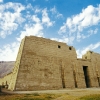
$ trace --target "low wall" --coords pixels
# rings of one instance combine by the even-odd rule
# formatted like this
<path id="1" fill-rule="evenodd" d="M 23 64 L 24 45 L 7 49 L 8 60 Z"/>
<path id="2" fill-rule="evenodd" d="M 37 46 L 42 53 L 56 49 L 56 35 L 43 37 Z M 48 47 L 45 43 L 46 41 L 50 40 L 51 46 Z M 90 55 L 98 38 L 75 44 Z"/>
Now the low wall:
<path id="1" fill-rule="evenodd" d="M 9 85 L 11 80 L 12 73 L 9 74 L 1 78 L 0 79 L 0 85 Z"/>

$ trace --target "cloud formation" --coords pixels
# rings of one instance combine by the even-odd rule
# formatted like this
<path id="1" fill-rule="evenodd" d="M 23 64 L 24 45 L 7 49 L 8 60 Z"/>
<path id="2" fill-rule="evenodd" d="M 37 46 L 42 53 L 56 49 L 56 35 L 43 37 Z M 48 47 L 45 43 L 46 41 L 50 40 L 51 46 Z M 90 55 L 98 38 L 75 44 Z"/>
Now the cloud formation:
<path id="1" fill-rule="evenodd" d="M 56 7 L 55 6 L 49 10 L 53 13 L 51 14 L 55 14 L 56 16 L 54 17 L 59 18 L 63 18 L 63 15 L 57 11 Z"/>
<path id="2" fill-rule="evenodd" d="M 45 37 L 45 29 L 50 31 L 49 27 L 50 28 L 54 28 L 56 29 L 55 33 L 56 32 L 58 31 L 59 35 L 57 39 L 56 35 L 54 38 L 52 35 L 51 39 L 54 40 L 67 43 L 68 45 L 73 43 L 76 39 L 77 42 L 80 38 L 81 39 L 89 38 L 90 36 L 98 34 L 99 27 L 92 28 L 88 28 L 99 24 L 100 20 L 100 5 L 96 6 L 98 7 L 92 7 L 94 6 L 90 5 L 86 8 L 82 10 L 82 12 L 76 15 L 74 15 L 66 19 L 66 22 L 60 27 L 60 25 L 57 26 L 57 28 L 55 28 L 61 17 L 62 20 L 64 16 L 58 12 L 55 6 L 54 7 L 49 9 L 47 8 L 40 8 L 37 6 L 33 7 L 31 4 L 27 4 L 26 6 L 20 3 L 15 3 L 9 2 L 5 4 L 1 3 L 0 6 L 0 38 L 5 38 L 9 35 L 18 33 L 17 34 L 15 38 L 16 38 L 16 43 L 14 40 L 13 42 L 9 44 L 5 44 L 1 49 L 0 47 L 0 60 L 6 60 L 8 61 L 15 60 L 18 50 L 20 42 L 25 36 L 29 36 L 31 35 L 41 37 Z M 100 42 L 96 42 L 98 43 L 92 44 L 82 49 L 78 49 L 77 51 L 78 57 L 79 57 L 83 54 L 88 50 L 95 50 L 95 49 L 100 47 Z M 85 32 L 82 30 L 85 30 L 86 33 L 82 33 Z M 59 27 L 61 28 L 59 30 L 58 26 Z M 54 25 L 55 27 L 53 27 Z M 61 22 L 60 23 L 61 25 Z"/>
<path id="3" fill-rule="evenodd" d="M 49 17 L 48 16 L 47 9 L 43 9 L 42 12 L 42 22 L 44 25 L 45 23 L 47 27 L 48 25 L 48 27 L 53 25 L 53 22 L 51 22 Z"/>
<path id="4" fill-rule="evenodd" d="M 15 61 L 17 56 L 18 51 L 20 43 L 18 42 L 12 42 L 14 43 L 4 45 L 1 49 L 0 47 L 0 61 Z"/>
<path id="5" fill-rule="evenodd" d="M 85 51 L 94 50 L 100 47 L 100 42 L 96 42 L 98 43 L 87 45 L 89 46 L 85 47 L 81 50 L 79 49 L 76 51 L 77 53 L 78 58 L 81 58 L 82 56 L 83 55 L 87 52 Z"/>
<path id="6" fill-rule="evenodd" d="M 41 9 L 36 8 L 34 11 L 34 13 L 35 14 L 31 15 L 28 14 L 27 18 L 29 19 L 28 21 L 28 23 L 26 19 L 27 24 L 24 25 L 24 29 L 21 31 L 20 36 L 16 39 L 19 41 L 21 41 L 23 37 L 24 39 L 25 36 L 29 36 L 32 35 L 40 37 L 44 37 L 43 32 L 44 28 L 47 27 L 47 28 L 53 26 L 54 22 L 55 21 L 51 21 L 49 17 L 47 12 L 47 8 Z M 40 15 L 43 17 L 39 18 L 37 13 L 42 14 Z"/>
<path id="7" fill-rule="evenodd" d="M 22 29 L 20 33 L 20 36 L 16 38 L 19 40 L 20 40 L 26 36 L 32 35 L 39 36 L 43 36 L 43 31 L 44 27 L 49 27 L 53 26 L 54 22 L 53 20 L 52 22 L 48 15 L 48 11 L 47 8 L 41 9 L 40 9 L 36 7 L 32 7 L 32 6 L 33 5 L 29 4 L 26 6 L 23 5 L 19 3 L 15 3 L 9 2 L 5 4 L 1 4 L 0 7 L 0 36 L 1 38 L 5 38 L 6 36 L 11 34 L 19 28 L 21 28 Z M 42 17 L 40 18 L 39 19 L 38 14 L 41 14 Z M 22 11 L 24 11 L 24 14 L 26 15 L 23 15 Z M 34 11 L 33 14 L 29 12 Z M 23 27 L 23 28 L 21 27 L 22 25 Z"/>
<path id="8" fill-rule="evenodd" d="M 0 0 L 1 4 L 3 1 L 4 0 Z"/>
<path id="9" fill-rule="evenodd" d="M 21 11 L 22 11 L 26 8 L 24 6 L 19 3 L 15 3 L 9 2 L 10 3 L 2 4 L 0 6 L 0 37 L 4 38 L 7 36 L 5 35 L 13 34 L 11 33 L 17 29 L 19 24 L 21 24 L 24 20 L 24 18 L 22 18 Z"/>
<path id="10" fill-rule="evenodd" d="M 83 39 L 88 37 L 96 33 L 98 29 L 97 28 L 91 31 L 90 32 L 89 34 L 89 30 L 86 34 L 81 32 L 84 32 L 82 31 L 92 26 L 97 25 L 100 21 L 100 5 L 99 5 L 96 7 L 95 7 L 91 5 L 88 6 L 88 7 L 82 10 L 82 12 L 76 15 L 74 15 L 71 17 L 66 19 L 66 22 L 62 25 L 64 26 L 61 26 L 59 30 L 59 34 L 67 34 L 72 37 L 72 36 L 76 36 L 74 37 L 78 40 L 79 39 Z"/>
<path id="11" fill-rule="evenodd" d="M 14 33 L 14 31 L 18 33 L 16 37 L 17 42 L 13 42 L 9 44 L 5 44 L 1 49 L 0 47 L 0 61 L 12 61 L 12 60 L 14 61 L 16 57 L 18 51 L 19 45 L 21 41 L 25 36 L 29 36 L 31 35 L 41 37 L 41 36 L 44 37 L 44 28 L 48 28 L 54 25 L 54 20 L 53 22 L 49 16 L 49 10 L 46 8 L 40 8 L 42 9 L 35 7 L 34 7 L 30 4 L 29 4 L 26 6 L 25 6 L 20 3 L 15 3 L 9 2 L 5 4 L 1 4 L 0 7 L 0 38 L 4 38 Z M 41 17 L 38 16 L 41 15 Z M 31 13 L 32 12 L 34 13 Z"/>

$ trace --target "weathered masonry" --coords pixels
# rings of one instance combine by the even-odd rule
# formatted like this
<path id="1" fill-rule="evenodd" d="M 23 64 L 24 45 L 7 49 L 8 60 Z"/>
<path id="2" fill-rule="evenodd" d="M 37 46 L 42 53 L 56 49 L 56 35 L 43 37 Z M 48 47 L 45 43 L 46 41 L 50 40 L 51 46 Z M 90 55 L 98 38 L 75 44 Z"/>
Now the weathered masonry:
<path id="1" fill-rule="evenodd" d="M 18 54 L 13 71 L 11 77 L 10 82 L 8 85 L 8 89 L 11 90 L 17 90 L 21 91 L 32 90 L 45 90 L 66 88 L 82 88 L 95 87 L 99 87 L 100 85 L 100 54 L 89 51 L 84 55 L 83 55 L 82 59 L 77 59 L 76 51 L 74 47 L 73 46 L 69 46 L 64 43 L 63 43 L 42 38 L 33 36 L 26 36 L 22 41 L 20 46 Z"/>

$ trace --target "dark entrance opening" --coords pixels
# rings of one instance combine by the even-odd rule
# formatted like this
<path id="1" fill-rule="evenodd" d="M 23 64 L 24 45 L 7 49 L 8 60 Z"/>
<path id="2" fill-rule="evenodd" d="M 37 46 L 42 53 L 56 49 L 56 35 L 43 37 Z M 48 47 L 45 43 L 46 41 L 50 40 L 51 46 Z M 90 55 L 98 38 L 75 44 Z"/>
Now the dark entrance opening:
<path id="1" fill-rule="evenodd" d="M 97 74 L 97 78 L 99 86 L 100 88 L 100 76 L 99 78 Z"/>
<path id="2" fill-rule="evenodd" d="M 88 70 L 88 66 L 83 66 L 84 75 L 85 79 L 86 86 L 87 88 L 90 87 L 89 80 Z"/>

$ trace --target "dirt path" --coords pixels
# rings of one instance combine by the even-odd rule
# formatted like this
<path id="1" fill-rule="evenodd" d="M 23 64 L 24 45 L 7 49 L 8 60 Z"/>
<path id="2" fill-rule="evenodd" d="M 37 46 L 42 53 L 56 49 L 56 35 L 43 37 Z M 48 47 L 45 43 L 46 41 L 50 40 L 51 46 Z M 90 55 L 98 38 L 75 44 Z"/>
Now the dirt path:
<path id="1" fill-rule="evenodd" d="M 87 95 L 94 94 L 100 94 L 100 88 L 88 88 L 86 89 L 74 89 L 68 90 L 70 89 L 55 90 L 49 90 L 35 91 L 14 91 L 10 92 L 12 91 L 3 90 L 3 92 L 7 93 L 16 94 L 31 94 L 35 93 L 42 94 L 50 94 L 61 95 L 59 96 L 55 99 L 53 100 L 75 100 L 80 97 Z"/>
<path id="2" fill-rule="evenodd" d="M 65 93 L 71 95 L 75 96 L 73 95 L 77 96 L 81 95 L 79 96 L 84 95 L 88 94 L 86 95 L 93 93 L 91 94 L 95 94 L 100 93 L 100 88 L 88 88 L 86 89 L 69 89 L 55 90 L 48 90 L 34 91 L 15 91 L 11 92 L 13 93 L 17 94 L 15 93 L 20 94 L 33 93 L 49 93 L 53 94 L 57 93 L 55 94 L 59 93 L 61 94 Z"/>

